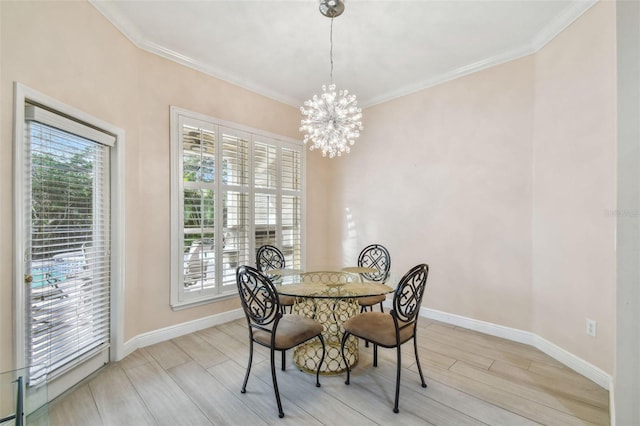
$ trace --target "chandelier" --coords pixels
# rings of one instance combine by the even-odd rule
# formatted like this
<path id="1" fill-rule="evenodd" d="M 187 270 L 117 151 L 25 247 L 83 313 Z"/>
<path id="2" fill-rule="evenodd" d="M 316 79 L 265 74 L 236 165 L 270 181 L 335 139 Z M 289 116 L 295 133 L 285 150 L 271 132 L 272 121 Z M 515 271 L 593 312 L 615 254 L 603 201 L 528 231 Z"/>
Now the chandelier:
<path id="1" fill-rule="evenodd" d="M 330 41 L 330 61 L 331 65 L 330 78 L 330 84 L 322 86 L 322 95 L 314 95 L 312 99 L 305 101 L 300 110 L 305 117 L 301 121 L 300 131 L 305 133 L 303 143 L 312 142 L 309 150 L 321 149 L 324 157 L 328 154 L 330 158 L 341 156 L 343 152 L 350 153 L 350 148 L 363 130 L 361 109 L 358 105 L 355 95 L 349 94 L 348 90 L 336 90 L 336 86 L 333 82 L 333 19 L 341 14 L 345 8 L 343 0 L 322 0 L 319 7 L 321 13 L 325 16 L 331 18 Z"/>

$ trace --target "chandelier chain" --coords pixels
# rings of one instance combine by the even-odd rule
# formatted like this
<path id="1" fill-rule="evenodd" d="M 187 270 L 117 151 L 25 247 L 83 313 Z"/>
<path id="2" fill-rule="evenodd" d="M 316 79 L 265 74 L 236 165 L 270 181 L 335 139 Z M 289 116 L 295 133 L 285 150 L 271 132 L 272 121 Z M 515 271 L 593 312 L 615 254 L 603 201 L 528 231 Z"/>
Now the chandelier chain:
<path id="1" fill-rule="evenodd" d="M 333 57 L 333 40 L 332 36 L 333 32 L 333 22 L 334 18 L 332 17 L 331 16 L 330 35 L 330 63 L 331 67 L 330 68 L 330 84 L 333 84 L 333 70 L 334 66 Z"/>

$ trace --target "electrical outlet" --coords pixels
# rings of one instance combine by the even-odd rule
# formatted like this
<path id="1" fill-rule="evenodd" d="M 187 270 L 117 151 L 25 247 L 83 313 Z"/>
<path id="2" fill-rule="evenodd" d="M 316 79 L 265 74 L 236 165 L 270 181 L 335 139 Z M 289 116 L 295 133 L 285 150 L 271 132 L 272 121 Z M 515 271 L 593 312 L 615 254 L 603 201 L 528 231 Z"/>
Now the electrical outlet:
<path id="1" fill-rule="evenodd" d="M 594 337 L 596 336 L 597 326 L 597 322 L 594 320 L 586 318 L 586 334 L 590 336 Z"/>

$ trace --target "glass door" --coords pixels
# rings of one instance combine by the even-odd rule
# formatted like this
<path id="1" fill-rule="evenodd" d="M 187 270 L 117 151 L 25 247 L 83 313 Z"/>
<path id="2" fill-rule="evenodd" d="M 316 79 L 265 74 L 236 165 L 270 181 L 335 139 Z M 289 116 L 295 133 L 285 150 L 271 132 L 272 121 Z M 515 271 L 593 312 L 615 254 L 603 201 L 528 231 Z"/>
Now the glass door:
<path id="1" fill-rule="evenodd" d="M 112 137 L 52 112 L 33 105 L 27 105 L 25 109 L 24 174 L 24 274 L 25 295 L 24 320 L 26 365 L 29 370 L 26 376 L 27 386 L 33 387 L 54 381 L 71 383 L 60 386 L 63 390 L 109 360 L 110 330 L 110 185 L 109 170 L 110 146 L 100 141 L 111 141 Z"/>

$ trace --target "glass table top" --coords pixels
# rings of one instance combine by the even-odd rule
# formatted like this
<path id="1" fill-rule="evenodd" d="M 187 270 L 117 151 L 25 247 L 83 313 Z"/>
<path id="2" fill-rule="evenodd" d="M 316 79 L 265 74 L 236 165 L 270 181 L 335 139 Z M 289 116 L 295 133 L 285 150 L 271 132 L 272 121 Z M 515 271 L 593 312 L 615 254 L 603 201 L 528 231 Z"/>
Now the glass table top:
<path id="1" fill-rule="evenodd" d="M 274 280 L 279 294 L 297 297 L 326 298 L 354 298 L 383 295 L 394 291 L 394 286 L 389 285 L 392 280 L 382 283 L 367 281 L 361 274 L 376 272 L 374 268 L 365 268 L 354 266 L 346 267 L 312 268 L 307 270 L 291 269 L 278 269 L 266 271 L 266 275 L 281 277 L 281 279 Z"/>

